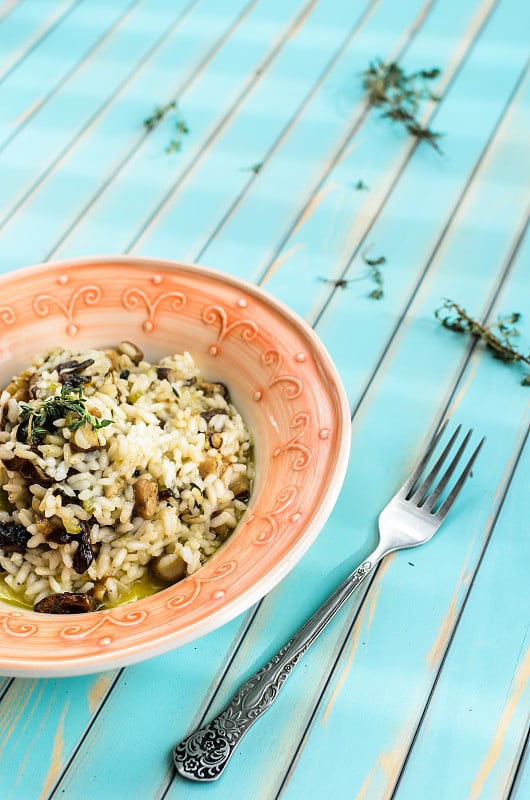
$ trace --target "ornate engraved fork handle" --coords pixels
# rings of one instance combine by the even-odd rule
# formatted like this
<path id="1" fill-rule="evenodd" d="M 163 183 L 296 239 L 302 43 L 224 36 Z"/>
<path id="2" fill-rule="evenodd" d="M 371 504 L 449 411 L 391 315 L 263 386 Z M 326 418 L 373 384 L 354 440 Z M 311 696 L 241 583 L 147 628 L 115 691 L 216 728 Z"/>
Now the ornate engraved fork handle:
<path id="1" fill-rule="evenodd" d="M 271 707 L 284 683 L 298 662 L 353 592 L 373 569 L 383 555 L 378 549 L 347 578 L 289 641 L 267 664 L 241 685 L 226 707 L 208 723 L 188 736 L 175 747 L 173 757 L 176 768 L 180 775 L 194 781 L 213 781 L 221 775 L 240 740 L 261 715 Z"/>

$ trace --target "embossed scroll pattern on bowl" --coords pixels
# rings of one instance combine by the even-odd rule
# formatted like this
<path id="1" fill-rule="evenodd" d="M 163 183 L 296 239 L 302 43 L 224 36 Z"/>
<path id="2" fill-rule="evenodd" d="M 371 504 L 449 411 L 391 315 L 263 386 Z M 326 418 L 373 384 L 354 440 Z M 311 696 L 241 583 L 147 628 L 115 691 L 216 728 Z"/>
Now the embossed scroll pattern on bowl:
<path id="1" fill-rule="evenodd" d="M 0 332 L 7 346 L 0 345 L 4 383 L 17 371 L 8 362 L 14 352 L 22 359 L 17 370 L 33 356 L 30 342 L 39 341 L 39 349 L 59 343 L 104 346 L 126 337 L 161 354 L 190 349 L 202 370 L 201 360 L 240 394 L 243 416 L 249 415 L 256 438 L 256 464 L 258 477 L 265 474 L 265 484 L 254 494 L 248 510 L 235 533 L 199 571 L 173 587 L 131 605 L 66 619 L 12 608 L 0 602 L 0 674 L 44 675 L 79 674 L 137 661 L 190 640 L 244 611 L 275 585 L 303 554 L 329 515 L 344 476 L 349 448 L 349 413 L 342 386 L 327 353 L 306 324 L 259 289 L 202 267 L 126 257 L 116 257 L 43 265 L 0 278 L 4 285 L 0 315 Z"/>

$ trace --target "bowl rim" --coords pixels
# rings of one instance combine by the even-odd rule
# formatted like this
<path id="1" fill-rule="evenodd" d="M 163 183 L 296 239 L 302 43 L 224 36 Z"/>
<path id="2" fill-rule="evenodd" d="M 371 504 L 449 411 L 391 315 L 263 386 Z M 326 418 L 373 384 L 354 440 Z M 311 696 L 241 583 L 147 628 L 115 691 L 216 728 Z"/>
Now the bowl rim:
<path id="1" fill-rule="evenodd" d="M 33 654 L 26 658 L 17 655 L 16 659 L 0 652 L 0 675 L 27 677 L 58 677 L 90 674 L 131 664 L 160 655 L 183 646 L 231 621 L 259 601 L 282 581 L 312 545 L 325 525 L 341 491 L 349 462 L 351 439 L 351 414 L 348 400 L 339 372 L 324 344 L 312 327 L 286 303 L 250 281 L 202 264 L 154 257 L 117 254 L 98 255 L 44 262 L 22 267 L 0 274 L 0 286 L 13 281 L 31 281 L 32 277 L 59 270 L 75 270 L 80 267 L 111 265 L 135 266 L 148 274 L 158 270 L 177 275 L 183 272 L 206 278 L 239 290 L 280 314 L 308 342 L 318 361 L 332 379 L 334 401 L 340 433 L 337 437 L 336 460 L 333 475 L 319 510 L 305 526 L 303 535 L 294 544 L 291 550 L 270 570 L 266 571 L 253 585 L 240 592 L 220 607 L 196 622 L 178 630 L 170 629 L 150 643 L 144 641 L 132 642 L 88 655 L 69 655 L 67 651 L 38 661 Z M 21 619 L 43 618 L 42 614 L 20 608 Z M 127 606 L 119 606 L 118 609 L 141 609 L 142 599 Z M 15 607 L 0 600 L 0 623 L 3 609 Z M 110 614 L 117 609 L 107 609 L 93 614 Z"/>

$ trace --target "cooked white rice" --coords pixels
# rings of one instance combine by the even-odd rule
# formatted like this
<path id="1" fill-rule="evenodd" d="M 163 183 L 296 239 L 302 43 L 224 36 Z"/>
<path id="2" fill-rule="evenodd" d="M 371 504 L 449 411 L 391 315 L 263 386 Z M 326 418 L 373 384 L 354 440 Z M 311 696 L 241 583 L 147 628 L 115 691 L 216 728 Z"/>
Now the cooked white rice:
<path id="1" fill-rule="evenodd" d="M 71 593 L 84 595 L 89 608 L 65 606 L 60 613 L 110 606 L 149 593 L 196 571 L 233 531 L 247 505 L 253 476 L 252 441 L 223 384 L 207 382 L 202 378 L 189 353 L 164 357 L 153 366 L 131 343 L 123 342 L 117 349 L 80 351 L 55 348 L 35 358 L 31 367 L 12 380 L 0 397 L 0 579 L 9 595 L 36 610 L 53 610 L 43 598 Z"/>

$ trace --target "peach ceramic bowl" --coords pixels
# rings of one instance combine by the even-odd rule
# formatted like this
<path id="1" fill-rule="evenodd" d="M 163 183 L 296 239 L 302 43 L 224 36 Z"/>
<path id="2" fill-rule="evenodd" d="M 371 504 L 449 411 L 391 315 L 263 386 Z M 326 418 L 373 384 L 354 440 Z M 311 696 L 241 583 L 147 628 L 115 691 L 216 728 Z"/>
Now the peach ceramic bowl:
<path id="1" fill-rule="evenodd" d="M 320 532 L 333 507 L 345 476 L 350 444 L 350 420 L 348 404 L 339 377 L 321 342 L 309 327 L 288 308 L 254 286 L 206 268 L 150 259 L 113 256 L 34 266 L 0 277 L 0 386 L 29 363 L 35 353 L 53 345 L 110 346 L 125 338 L 137 342 L 149 359 L 188 349 L 205 377 L 226 383 L 255 438 L 256 480 L 249 507 L 235 532 L 197 573 L 155 595 L 118 608 L 73 616 L 41 614 L 0 602 L 0 674 L 41 677 L 91 673 L 143 660 L 185 644 L 236 617 L 274 587 L 295 565 Z"/>

